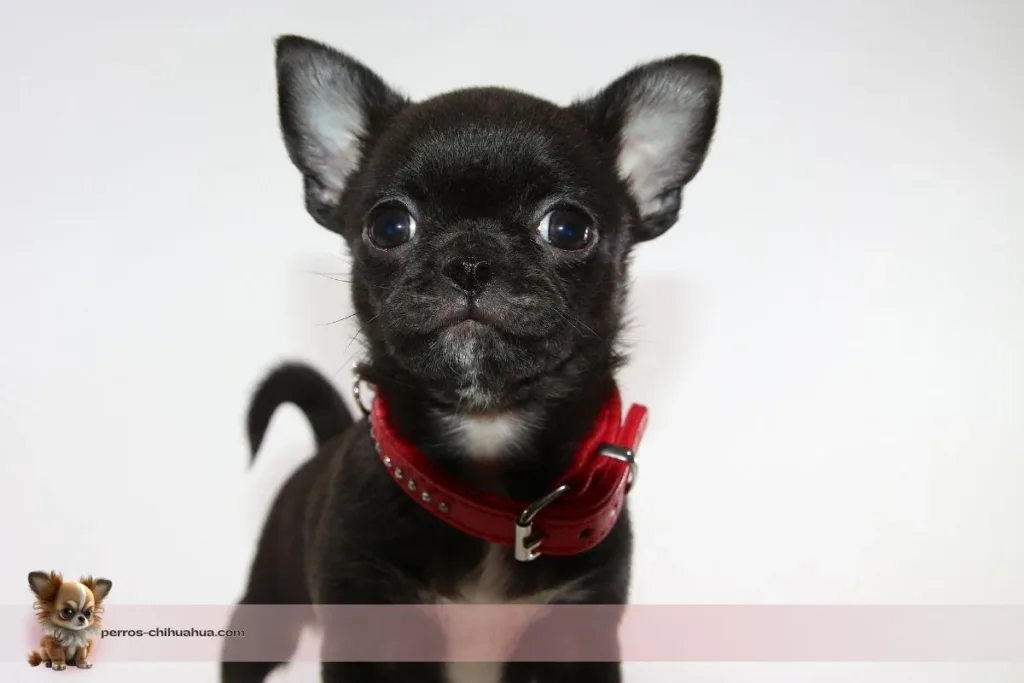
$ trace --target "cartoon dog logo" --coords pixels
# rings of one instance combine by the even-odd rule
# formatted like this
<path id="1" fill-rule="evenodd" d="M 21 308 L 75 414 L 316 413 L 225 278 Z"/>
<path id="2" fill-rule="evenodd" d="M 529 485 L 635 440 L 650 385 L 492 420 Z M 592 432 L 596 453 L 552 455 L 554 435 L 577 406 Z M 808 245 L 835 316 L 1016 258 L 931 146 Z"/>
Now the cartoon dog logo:
<path id="1" fill-rule="evenodd" d="M 63 670 L 70 666 L 86 669 L 93 667 L 88 658 L 94 637 L 99 635 L 103 602 L 111 590 L 112 581 L 102 578 L 83 577 L 77 581 L 65 581 L 60 573 L 35 571 L 28 575 L 29 586 L 35 596 L 34 608 L 43 633 L 39 648 L 28 655 L 28 665 L 35 667 L 42 663 L 54 670 Z"/>

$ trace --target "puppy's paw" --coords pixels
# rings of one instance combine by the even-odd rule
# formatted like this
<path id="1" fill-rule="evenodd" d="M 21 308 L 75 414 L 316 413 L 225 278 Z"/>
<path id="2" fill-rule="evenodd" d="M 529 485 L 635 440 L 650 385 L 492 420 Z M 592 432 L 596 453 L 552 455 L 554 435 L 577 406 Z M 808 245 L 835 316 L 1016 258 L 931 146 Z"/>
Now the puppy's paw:
<path id="1" fill-rule="evenodd" d="M 84 660 L 76 663 L 76 666 L 81 669 L 88 669 L 92 667 L 92 663 Z"/>
<path id="2" fill-rule="evenodd" d="M 66 669 L 66 665 L 64 663 L 60 663 L 54 662 L 52 665 L 52 669 L 55 671 L 62 671 Z"/>

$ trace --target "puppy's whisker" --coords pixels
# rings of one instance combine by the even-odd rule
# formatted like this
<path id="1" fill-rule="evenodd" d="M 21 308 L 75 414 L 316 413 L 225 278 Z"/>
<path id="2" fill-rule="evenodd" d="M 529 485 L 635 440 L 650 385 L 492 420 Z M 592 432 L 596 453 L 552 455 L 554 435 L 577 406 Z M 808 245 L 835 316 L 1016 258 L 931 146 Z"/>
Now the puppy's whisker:
<path id="1" fill-rule="evenodd" d="M 357 339 L 366 327 L 368 325 L 378 318 L 380 314 L 378 314 L 370 318 L 357 329 L 343 351 L 344 354 Z M 351 314 L 355 316 L 355 313 Z"/>
<path id="2" fill-rule="evenodd" d="M 337 277 L 333 277 L 325 273 L 313 272 L 308 272 L 308 274 L 315 275 L 337 282 L 348 284 L 352 284 L 352 281 L 343 279 Z"/>
<path id="3" fill-rule="evenodd" d="M 566 312 L 557 309 L 553 309 L 557 315 L 570 324 L 575 330 L 581 334 L 585 334 L 577 325 L 577 324 L 582 326 L 592 337 L 600 339 L 600 336 L 591 328 L 577 318 Z"/>
<path id="4" fill-rule="evenodd" d="M 349 264 L 352 262 L 346 257 L 351 255 L 346 248 L 343 253 L 331 252 L 326 252 L 326 255 L 332 258 L 344 261 Z"/>
<path id="5" fill-rule="evenodd" d="M 335 324 L 349 319 L 355 316 L 357 313 L 351 313 L 351 314 L 330 322 L 322 323 L 318 326 L 326 326 Z"/>
<path id="6" fill-rule="evenodd" d="M 570 314 L 566 314 L 573 320 L 580 325 L 589 332 L 592 336 L 596 338 L 600 338 L 600 336 L 590 327 L 578 318 Z"/>
<path id="7" fill-rule="evenodd" d="M 344 279 L 340 277 L 334 277 L 334 275 L 342 275 L 348 277 L 352 275 L 342 273 L 334 274 L 319 272 L 307 271 L 308 274 L 320 276 L 330 280 L 351 285 L 355 285 L 357 281 Z M 387 289 L 383 286 L 365 282 L 361 283 L 369 287 L 382 290 Z"/>
<path id="8" fill-rule="evenodd" d="M 565 321 L 577 331 L 578 333 L 583 334 L 583 332 L 580 328 L 575 325 L 573 321 L 569 317 L 569 316 L 561 312 L 556 310 L 556 314 L 563 320 Z"/>

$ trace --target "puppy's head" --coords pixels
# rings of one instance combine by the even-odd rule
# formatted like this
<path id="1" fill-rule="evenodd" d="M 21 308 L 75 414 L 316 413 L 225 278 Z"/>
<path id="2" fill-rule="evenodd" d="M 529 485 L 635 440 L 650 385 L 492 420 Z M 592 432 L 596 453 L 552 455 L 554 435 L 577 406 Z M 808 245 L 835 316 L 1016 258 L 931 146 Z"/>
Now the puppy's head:
<path id="1" fill-rule="evenodd" d="M 65 581 L 60 573 L 36 571 L 28 575 L 29 586 L 36 598 L 35 603 L 37 616 L 40 622 L 48 622 L 56 626 L 72 630 L 82 630 L 100 623 L 103 602 L 112 587 L 111 581 L 101 578 L 84 577 L 77 581 Z"/>
<path id="2" fill-rule="evenodd" d="M 719 64 L 702 56 L 678 56 L 636 67 L 591 97 L 564 107 L 520 93 L 496 88 L 463 89 L 419 102 L 410 102 L 358 61 L 322 44 L 289 35 L 276 41 L 280 122 L 289 156 L 303 175 L 307 210 L 319 224 L 343 236 L 352 254 L 353 298 L 373 364 L 388 366 L 465 411 L 489 411 L 538 384 L 549 394 L 578 376 L 614 363 L 616 337 L 622 321 L 628 258 L 632 246 L 664 234 L 678 219 L 683 188 L 701 169 L 715 128 L 721 85 Z"/>

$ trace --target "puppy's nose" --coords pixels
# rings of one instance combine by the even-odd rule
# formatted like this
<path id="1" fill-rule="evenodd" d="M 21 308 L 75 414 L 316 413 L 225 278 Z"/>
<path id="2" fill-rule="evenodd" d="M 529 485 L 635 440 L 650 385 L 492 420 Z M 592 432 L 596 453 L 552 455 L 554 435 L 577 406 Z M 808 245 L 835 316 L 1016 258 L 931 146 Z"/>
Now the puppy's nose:
<path id="1" fill-rule="evenodd" d="M 85 623 L 86 619 L 84 616 L 80 615 L 77 618 L 79 623 Z"/>
<path id="2" fill-rule="evenodd" d="M 469 257 L 460 257 L 448 261 L 442 269 L 445 276 L 449 278 L 454 287 L 468 296 L 474 296 L 479 294 L 484 290 L 492 275 L 491 265 L 486 260 Z"/>

